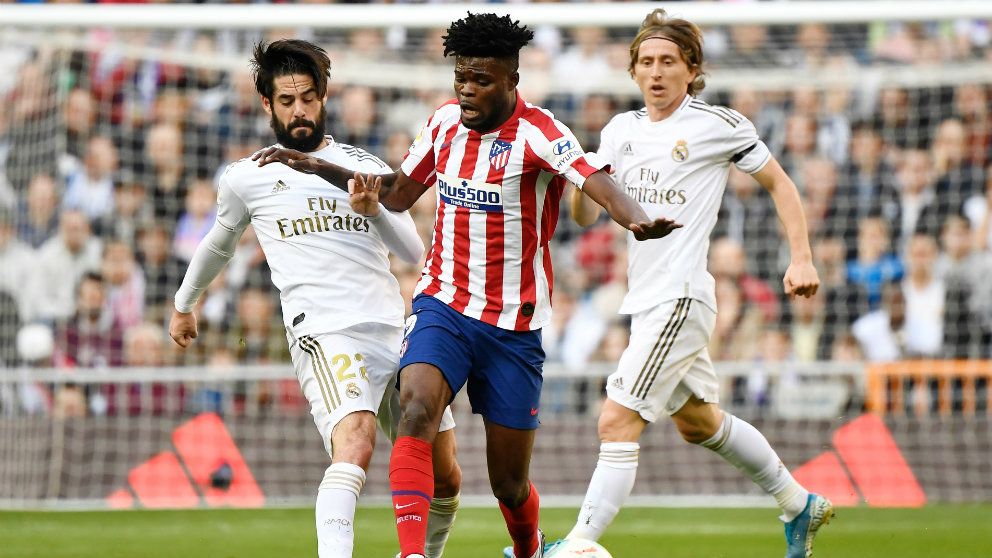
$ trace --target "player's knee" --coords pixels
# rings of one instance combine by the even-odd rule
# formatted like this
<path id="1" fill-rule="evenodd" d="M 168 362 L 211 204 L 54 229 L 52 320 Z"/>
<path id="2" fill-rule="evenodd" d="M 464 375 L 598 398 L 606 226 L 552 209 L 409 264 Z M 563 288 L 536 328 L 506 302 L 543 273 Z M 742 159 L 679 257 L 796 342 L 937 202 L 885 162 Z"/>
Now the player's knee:
<path id="1" fill-rule="evenodd" d="M 605 409 L 601 415 L 598 424 L 598 434 L 602 442 L 636 442 L 644 429 L 645 423 L 638 413 L 632 411 L 626 413 L 611 412 Z"/>
<path id="2" fill-rule="evenodd" d="M 412 435 L 423 438 L 426 434 L 431 433 L 430 440 L 436 435 L 438 426 L 435 422 L 435 411 L 428 401 L 416 398 L 411 398 L 403 402 L 399 428 L 400 435 Z"/>
<path id="3" fill-rule="evenodd" d="M 460 467 L 457 462 L 453 462 L 450 466 L 446 467 L 441 471 L 435 471 L 435 497 L 440 497 L 444 498 L 454 496 L 460 492 L 462 477 L 462 472 Z"/>
<path id="4" fill-rule="evenodd" d="M 529 496 L 530 484 L 528 480 L 511 479 L 491 479 L 491 485 L 493 493 L 497 500 L 510 509 L 514 509 L 524 504 Z"/>

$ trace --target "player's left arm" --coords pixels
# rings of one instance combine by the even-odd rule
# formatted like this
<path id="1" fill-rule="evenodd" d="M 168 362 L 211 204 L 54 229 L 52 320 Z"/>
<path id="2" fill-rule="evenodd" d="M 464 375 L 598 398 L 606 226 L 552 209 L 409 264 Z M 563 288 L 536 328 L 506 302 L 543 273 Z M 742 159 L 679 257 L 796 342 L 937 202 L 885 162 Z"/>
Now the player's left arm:
<path id="1" fill-rule="evenodd" d="M 801 199 L 796 186 L 775 158 L 771 157 L 766 165 L 752 175 L 770 194 L 775 204 L 778 216 L 783 224 L 790 249 L 791 261 L 783 279 L 785 293 L 792 297 L 797 295 L 808 297 L 816 294 L 820 281 L 817 272 L 813 264 L 807 226 Z"/>
<path id="2" fill-rule="evenodd" d="M 374 226 L 389 250 L 403 261 L 412 264 L 419 264 L 424 253 L 424 245 L 411 216 L 406 212 L 392 212 L 380 204 L 378 200 L 382 185 L 382 177 L 371 174 L 365 175 L 356 172 L 354 178 L 348 180 L 349 201 L 353 210 L 365 216 Z"/>
<path id="3" fill-rule="evenodd" d="M 662 218 L 652 221 L 637 202 L 625 193 L 616 187 L 613 180 L 605 170 L 598 170 L 585 179 L 582 190 L 591 200 L 606 210 L 612 219 L 620 225 L 634 233 L 635 239 L 644 240 L 663 237 L 683 226 L 670 220 Z M 581 201 L 583 205 L 582 212 L 591 207 L 587 202 Z M 582 217 L 589 217 L 587 213 L 583 213 Z"/>

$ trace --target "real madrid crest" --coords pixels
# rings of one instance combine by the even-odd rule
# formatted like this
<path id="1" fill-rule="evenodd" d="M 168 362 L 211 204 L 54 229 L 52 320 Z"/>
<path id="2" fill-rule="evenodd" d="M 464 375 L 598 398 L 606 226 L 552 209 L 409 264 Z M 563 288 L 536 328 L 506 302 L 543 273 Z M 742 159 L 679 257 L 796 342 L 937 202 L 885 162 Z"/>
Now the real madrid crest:
<path id="1" fill-rule="evenodd" d="M 345 391 L 346 395 L 350 398 L 355 399 L 361 396 L 361 391 L 359 387 L 353 382 L 349 382 L 346 387 Z"/>
<path id="2" fill-rule="evenodd" d="M 689 153 L 686 141 L 684 140 L 679 140 L 676 145 L 671 152 L 673 160 L 678 163 L 684 162 L 688 157 Z"/>

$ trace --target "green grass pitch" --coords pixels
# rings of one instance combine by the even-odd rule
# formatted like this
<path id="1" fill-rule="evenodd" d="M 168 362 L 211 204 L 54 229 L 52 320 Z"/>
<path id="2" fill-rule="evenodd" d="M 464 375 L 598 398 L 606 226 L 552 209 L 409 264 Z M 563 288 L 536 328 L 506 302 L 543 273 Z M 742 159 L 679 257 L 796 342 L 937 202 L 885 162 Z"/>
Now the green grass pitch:
<path id="1" fill-rule="evenodd" d="M 312 509 L 217 510 L 184 511 L 33 512 L 25 511 L 0 511 L 0 557 L 149 558 L 203 557 L 212 558 L 315 557 L 316 549 Z M 913 558 L 917 557 L 968 558 L 992 556 L 992 504 L 974 505 L 935 505 L 917 509 L 840 508 L 834 521 L 822 530 L 815 546 L 815 558 Z M 784 550 L 782 528 L 774 509 L 625 508 L 600 542 L 617 558 L 780 557 Z M 459 514 L 445 554 L 446 558 L 498 558 L 509 541 L 499 510 L 492 508 L 463 508 Z M 398 549 L 391 510 L 385 507 L 360 506 L 357 514 L 355 558 L 392 558 Z M 541 523 L 551 539 L 562 535 L 570 528 L 577 510 L 569 508 L 544 508 Z"/>

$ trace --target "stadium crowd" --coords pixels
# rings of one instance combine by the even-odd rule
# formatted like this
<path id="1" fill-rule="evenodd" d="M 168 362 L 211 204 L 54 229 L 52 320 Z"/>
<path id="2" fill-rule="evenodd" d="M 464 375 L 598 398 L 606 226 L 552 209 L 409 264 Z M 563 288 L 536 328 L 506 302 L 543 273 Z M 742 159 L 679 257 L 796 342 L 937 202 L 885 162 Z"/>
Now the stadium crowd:
<path id="1" fill-rule="evenodd" d="M 335 81 L 335 69 L 390 64 L 412 75 L 425 67 L 451 72 L 438 44 L 443 31 L 319 30 L 180 32 L 91 29 L 74 36 L 76 47 L 0 43 L 0 218 L 0 366 L 107 367 L 289 362 L 277 297 L 257 241 L 248 229 L 232 262 L 200 302 L 200 341 L 182 354 L 169 341 L 166 328 L 174 294 L 196 245 L 213 223 L 216 179 L 226 166 L 274 141 L 244 63 L 233 68 L 190 61 L 245 60 L 254 41 L 292 35 L 326 45 L 333 63 L 327 127 L 336 141 L 366 148 L 397 168 L 424 119 L 452 95 L 446 81 L 424 88 L 373 86 Z M 709 255 L 720 309 L 710 351 L 715 360 L 895 360 L 907 358 L 991 358 L 992 346 L 992 81 L 976 79 L 954 84 L 889 85 L 884 81 L 818 88 L 798 80 L 776 90 L 737 84 L 707 90 L 707 102 L 729 106 L 748 117 L 801 190 L 822 285 L 817 297 L 784 298 L 781 277 L 789 262 L 769 195 L 748 175 L 732 170 Z M 715 78 L 782 69 L 807 75 L 896 68 L 923 74 L 943 64 L 992 62 L 989 22 L 964 21 L 951 24 L 744 26 L 705 29 L 707 70 Z M 627 342 L 628 324 L 616 311 L 626 287 L 624 230 L 605 218 L 586 230 L 569 221 L 565 202 L 554 244 L 555 279 L 553 324 L 543 331 L 548 361 L 581 371 L 591 361 L 616 361 Z M 549 108 L 576 132 L 587 151 L 597 149 L 600 129 L 618 112 L 639 108 L 635 87 L 627 94 L 604 93 L 597 84 L 624 74 L 631 29 L 559 28 L 539 27 L 536 44 L 520 54 L 526 100 Z M 55 394 L 31 408 L 111 412 L 78 394 Z M 428 246 L 434 207 L 426 195 L 411 211 Z M 392 262 L 408 304 L 421 267 Z M 143 56 L 145 52 L 185 54 L 177 58 Z"/>

